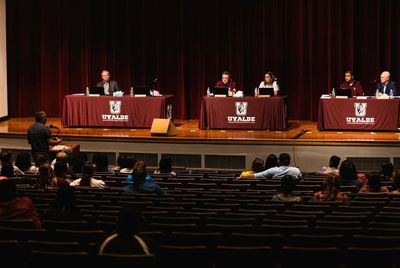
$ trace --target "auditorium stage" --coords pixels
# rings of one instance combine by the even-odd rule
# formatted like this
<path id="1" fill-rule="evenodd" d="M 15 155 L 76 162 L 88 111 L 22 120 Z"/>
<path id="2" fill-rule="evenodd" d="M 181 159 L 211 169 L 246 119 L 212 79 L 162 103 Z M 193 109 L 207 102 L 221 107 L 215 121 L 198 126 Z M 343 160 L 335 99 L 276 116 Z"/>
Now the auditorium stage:
<path id="1" fill-rule="evenodd" d="M 81 145 L 81 151 L 92 152 L 97 152 L 134 153 L 150 153 L 160 155 L 164 153 L 186 155 L 200 155 L 201 163 L 200 168 L 208 168 L 207 155 L 244 157 L 247 168 L 255 157 L 263 158 L 270 153 L 290 152 L 296 165 L 308 171 L 313 171 L 321 165 L 325 165 L 330 154 L 336 154 L 342 157 L 358 157 L 377 158 L 388 157 L 392 160 L 396 160 L 400 155 L 400 132 L 324 131 L 318 131 L 316 122 L 304 121 L 289 121 L 287 130 L 283 131 L 265 130 L 199 130 L 198 125 L 198 120 L 173 120 L 177 130 L 177 137 L 151 136 L 150 129 L 104 128 L 62 128 L 60 118 L 49 118 L 47 123 L 60 127 L 58 137 L 62 138 L 67 143 L 77 143 Z M 26 130 L 34 121 L 34 117 L 12 118 L 0 122 L 0 145 L 2 149 L 28 150 L 30 147 L 26 140 Z M 57 134 L 57 130 L 53 129 L 53 134 Z"/>

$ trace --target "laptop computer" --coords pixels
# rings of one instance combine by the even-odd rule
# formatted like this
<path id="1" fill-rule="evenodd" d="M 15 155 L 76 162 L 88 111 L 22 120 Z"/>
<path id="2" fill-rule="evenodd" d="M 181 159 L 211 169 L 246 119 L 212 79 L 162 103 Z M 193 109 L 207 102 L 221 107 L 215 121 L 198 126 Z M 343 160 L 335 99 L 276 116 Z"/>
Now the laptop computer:
<path id="1" fill-rule="evenodd" d="M 259 96 L 274 96 L 274 88 L 259 88 Z"/>
<path id="2" fill-rule="evenodd" d="M 90 87 L 89 90 L 89 94 L 92 94 L 105 95 L 104 91 L 104 87 Z"/>
<path id="3" fill-rule="evenodd" d="M 148 86 L 138 86 L 134 87 L 134 95 L 145 96 L 150 96 L 150 88 L 152 87 Z"/>
<path id="4" fill-rule="evenodd" d="M 212 88 L 211 93 L 215 96 L 228 96 L 228 91 L 229 91 L 228 87 L 220 86 L 216 86 Z"/>
<path id="5" fill-rule="evenodd" d="M 335 92 L 335 96 L 347 97 L 350 98 L 352 97 L 352 93 L 350 88 L 334 88 Z"/>

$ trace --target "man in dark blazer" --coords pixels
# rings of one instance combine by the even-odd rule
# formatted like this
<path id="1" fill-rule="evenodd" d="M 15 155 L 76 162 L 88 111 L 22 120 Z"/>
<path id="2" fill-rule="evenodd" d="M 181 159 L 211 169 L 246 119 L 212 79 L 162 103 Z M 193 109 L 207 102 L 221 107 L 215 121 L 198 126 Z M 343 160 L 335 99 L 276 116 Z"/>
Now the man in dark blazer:
<path id="1" fill-rule="evenodd" d="M 386 95 L 393 95 L 393 96 L 397 95 L 396 85 L 395 82 L 390 80 L 390 73 L 387 71 L 383 71 L 380 77 L 380 82 L 382 82 L 378 84 L 377 90 L 377 94 L 378 96 L 386 94 Z"/>
<path id="2" fill-rule="evenodd" d="M 113 92 L 119 91 L 119 89 L 117 81 L 111 80 L 110 79 L 110 75 L 109 71 L 105 70 L 104 69 L 101 73 L 101 75 L 102 81 L 98 82 L 96 85 L 96 87 L 103 87 L 105 95 L 113 95 Z"/>

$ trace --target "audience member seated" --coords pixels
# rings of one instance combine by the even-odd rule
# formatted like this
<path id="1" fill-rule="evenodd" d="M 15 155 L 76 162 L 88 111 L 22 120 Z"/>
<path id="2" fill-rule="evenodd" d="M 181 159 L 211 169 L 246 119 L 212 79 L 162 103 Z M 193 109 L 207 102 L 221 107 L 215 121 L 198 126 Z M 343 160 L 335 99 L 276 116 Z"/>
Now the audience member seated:
<path id="1" fill-rule="evenodd" d="M 81 174 L 84 165 L 87 161 L 87 155 L 82 153 L 77 156 L 72 158 L 70 162 L 69 173 L 71 176 L 71 178 L 75 179 L 77 178 L 77 174 Z"/>
<path id="2" fill-rule="evenodd" d="M 130 184 L 124 187 L 124 191 L 127 193 L 137 193 L 135 192 L 144 193 L 155 193 L 159 195 L 163 195 L 165 193 L 163 189 L 158 185 L 153 182 L 152 180 L 150 181 L 146 179 L 147 175 L 146 165 L 145 165 L 144 161 L 139 160 L 141 161 L 137 161 L 132 172 L 132 177 L 133 183 Z"/>
<path id="3" fill-rule="evenodd" d="M 61 151 L 56 154 L 56 158 L 51 162 L 51 166 L 54 168 L 55 163 L 58 161 L 63 161 L 68 164 L 66 165 L 68 166 L 69 157 L 68 153 L 64 152 L 65 151 Z"/>
<path id="4" fill-rule="evenodd" d="M 54 220 L 77 220 L 81 219 L 82 215 L 80 211 L 76 206 L 76 202 L 75 189 L 69 186 L 64 186 L 59 188 L 57 192 L 56 198 L 54 202 L 46 213 L 44 217 L 45 219 Z"/>
<path id="5" fill-rule="evenodd" d="M 176 173 L 172 168 L 172 159 L 168 156 L 162 156 L 159 162 L 159 168 L 153 172 L 156 174 L 164 173 L 167 174 L 167 173 L 173 176 L 174 177 L 176 177 Z"/>
<path id="6" fill-rule="evenodd" d="M 278 165 L 278 157 L 274 154 L 269 154 L 266 159 L 265 162 L 264 170 L 271 169 L 269 168 L 277 167 Z"/>
<path id="7" fill-rule="evenodd" d="M 341 158 L 335 155 L 330 156 L 329 165 L 328 167 L 322 167 L 317 173 L 321 174 L 325 174 L 332 173 L 339 176 L 339 169 L 338 169 L 340 162 Z"/>
<path id="8" fill-rule="evenodd" d="M 47 160 L 47 159 L 44 155 L 40 154 L 38 154 L 36 158 L 35 156 L 35 166 L 32 168 L 34 173 L 39 173 L 39 170 L 40 166 L 46 163 L 48 163 Z"/>
<path id="9" fill-rule="evenodd" d="M 271 198 L 275 201 L 296 202 L 302 202 L 302 198 L 299 196 L 294 195 L 293 192 L 296 186 L 296 184 L 298 180 L 289 175 L 285 175 L 281 180 L 281 185 L 278 194 L 275 195 Z"/>
<path id="10" fill-rule="evenodd" d="M 29 153 L 21 153 L 17 155 L 15 163 L 15 166 L 25 174 L 28 173 L 35 173 L 36 171 L 36 170 L 32 165 L 31 158 Z"/>
<path id="11" fill-rule="evenodd" d="M 128 174 L 132 173 L 134 165 L 135 165 L 136 161 L 135 159 L 131 157 L 127 157 L 124 161 L 121 162 L 120 171 L 118 171 L 122 174 Z"/>
<path id="12" fill-rule="evenodd" d="M 94 172 L 94 165 L 90 163 L 86 163 L 83 167 L 83 171 L 82 178 L 77 179 L 71 182 L 69 186 L 88 186 L 96 188 L 105 188 L 106 186 L 105 182 L 102 180 L 95 179 L 93 178 Z"/>
<path id="13" fill-rule="evenodd" d="M 138 210 L 132 207 L 123 207 L 120 213 L 117 225 L 117 232 L 111 235 L 105 239 L 101 245 L 99 250 L 99 254 L 107 253 L 112 254 L 141 254 L 150 255 L 151 253 L 149 246 L 151 243 L 146 238 L 139 236 L 139 232 L 144 229 L 144 219 Z"/>
<path id="14" fill-rule="evenodd" d="M 239 179 L 244 178 L 253 178 L 274 179 L 282 179 L 285 175 L 289 175 L 295 179 L 300 180 L 302 179 L 302 175 L 300 170 L 296 167 L 292 167 L 288 165 L 290 165 L 290 155 L 286 153 L 282 153 L 279 157 L 279 166 L 277 167 L 271 168 L 261 172 L 252 174 L 247 174 L 244 176 L 240 175 Z"/>
<path id="15" fill-rule="evenodd" d="M 69 177 L 67 173 L 68 171 L 68 167 L 66 162 L 63 161 L 65 160 L 57 160 L 59 161 L 55 162 L 54 169 L 55 176 L 53 180 L 54 183 L 53 184 L 58 187 L 63 186 L 69 186 L 70 182 L 71 184 L 71 180 Z"/>
<path id="16" fill-rule="evenodd" d="M 1 166 L 8 164 L 11 164 L 13 167 L 13 176 L 17 176 L 25 174 L 18 168 L 18 167 L 14 165 L 13 161 L 13 157 L 12 153 L 7 151 L 3 151 L 2 153 L 1 151 L 1 158 L 0 156 Z M 12 177 L 11 175 L 10 177 Z"/>
<path id="17" fill-rule="evenodd" d="M 2 165 L 0 175 L 0 179 L 4 179 L 8 178 L 13 177 L 15 176 L 14 171 L 13 165 L 9 163 Z"/>
<path id="18" fill-rule="evenodd" d="M 341 186 L 355 186 L 355 192 L 359 191 L 363 185 L 358 179 L 357 171 L 355 166 L 354 163 L 348 160 L 345 160 L 341 163 L 339 171 L 340 183 Z"/>
<path id="19" fill-rule="evenodd" d="M 34 228 L 41 228 L 41 222 L 40 217 L 37 211 L 34 207 L 31 199 L 27 197 L 17 197 L 16 186 L 14 182 L 10 180 L 6 179 L 0 179 L 0 219 L 7 219 L 11 220 L 16 219 L 32 219 L 34 223 Z"/>
<path id="20" fill-rule="evenodd" d="M 360 189 L 359 193 L 389 193 L 389 191 L 387 187 L 383 186 L 381 186 L 381 177 L 379 173 L 372 173 L 367 176 L 368 177 L 367 184 L 363 185 L 364 186 Z"/>
<path id="21" fill-rule="evenodd" d="M 393 164 L 389 162 L 390 163 L 386 163 L 382 164 L 381 169 L 381 179 L 384 181 L 392 181 L 393 176 L 394 168 Z"/>
<path id="22" fill-rule="evenodd" d="M 53 180 L 55 176 L 54 172 L 50 164 L 48 163 L 43 163 L 39 168 L 39 174 L 36 185 L 36 188 L 40 190 L 49 190 L 53 188 L 54 186 L 53 184 Z"/>
<path id="23" fill-rule="evenodd" d="M 253 173 L 256 173 L 264 171 L 264 162 L 263 160 L 259 158 L 255 158 L 252 163 L 252 167 L 251 169 Z"/>
<path id="24" fill-rule="evenodd" d="M 400 169 L 395 169 L 393 173 L 393 183 L 392 190 L 390 194 L 394 194 L 396 195 L 400 194 Z"/>
<path id="25" fill-rule="evenodd" d="M 332 173 L 327 173 L 324 182 L 322 186 L 322 191 L 316 192 L 314 195 L 314 200 L 317 201 L 340 201 L 345 202 L 349 199 L 346 193 L 340 191 L 340 182 L 339 178 L 336 174 Z"/>
<path id="26" fill-rule="evenodd" d="M 116 174 L 115 173 L 112 167 L 109 167 L 109 162 L 108 157 L 106 154 L 102 153 L 98 153 L 93 156 L 93 163 L 95 166 L 95 172 L 108 173 L 112 175 Z"/>

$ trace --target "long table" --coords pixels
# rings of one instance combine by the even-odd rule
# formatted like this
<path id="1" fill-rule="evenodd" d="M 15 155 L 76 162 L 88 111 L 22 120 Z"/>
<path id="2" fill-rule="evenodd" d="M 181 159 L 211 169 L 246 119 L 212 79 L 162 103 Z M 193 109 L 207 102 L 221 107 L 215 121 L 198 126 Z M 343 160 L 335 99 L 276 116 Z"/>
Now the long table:
<path id="1" fill-rule="evenodd" d="M 255 129 L 284 130 L 287 126 L 287 117 L 285 101 L 287 96 L 282 97 L 259 98 L 251 97 L 236 98 L 228 97 L 203 97 L 199 125 L 199 129 Z"/>
<path id="2" fill-rule="evenodd" d="M 364 130 L 397 131 L 400 126 L 399 116 L 400 110 L 400 99 L 376 99 L 372 98 L 364 99 L 357 99 L 353 98 L 345 99 L 325 99 L 321 98 L 319 102 L 318 123 L 318 130 Z"/>
<path id="3" fill-rule="evenodd" d="M 173 95 L 166 95 L 155 97 L 134 97 L 126 96 L 122 97 L 102 96 L 89 96 L 67 95 L 64 99 L 62 115 L 62 126 L 67 127 L 120 127 L 143 128 L 150 128 L 154 118 L 166 118 L 166 113 L 167 102 Z"/>

